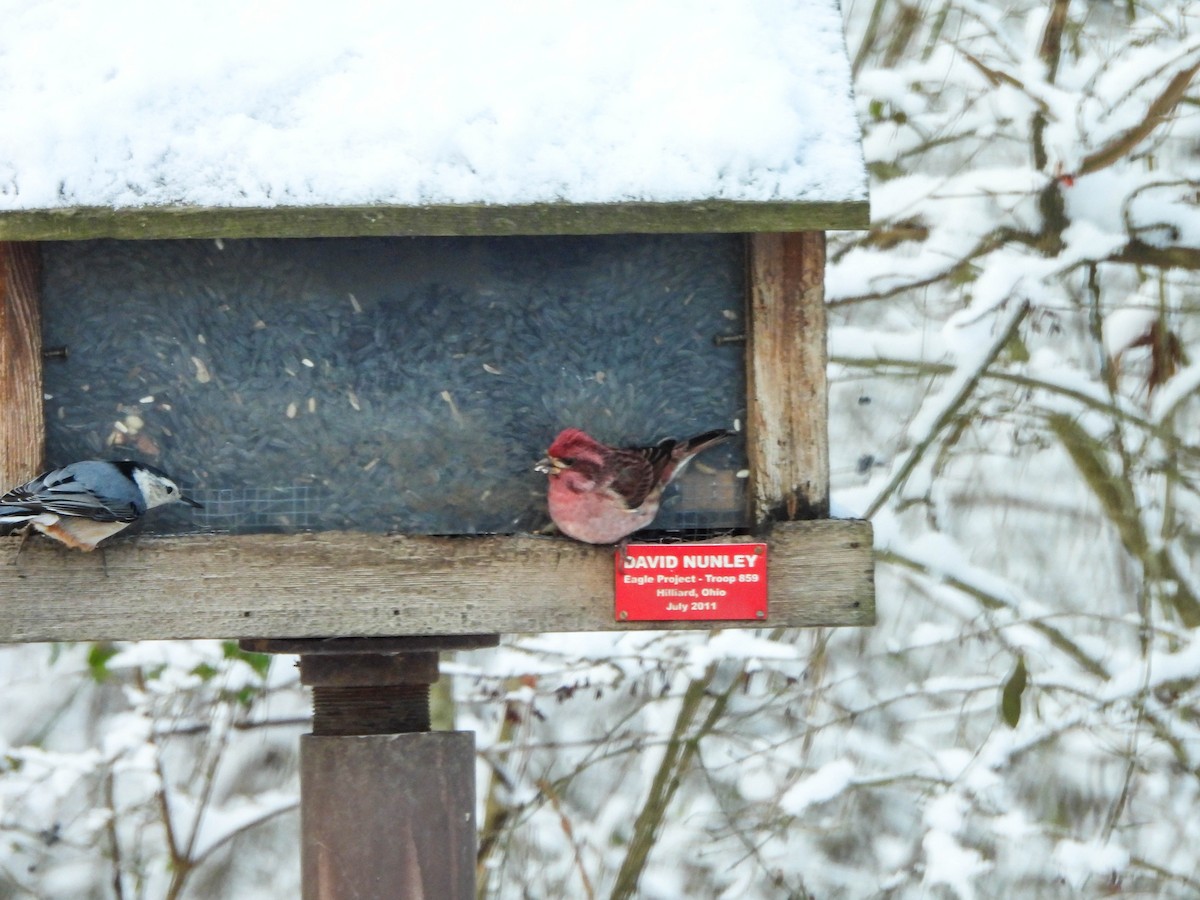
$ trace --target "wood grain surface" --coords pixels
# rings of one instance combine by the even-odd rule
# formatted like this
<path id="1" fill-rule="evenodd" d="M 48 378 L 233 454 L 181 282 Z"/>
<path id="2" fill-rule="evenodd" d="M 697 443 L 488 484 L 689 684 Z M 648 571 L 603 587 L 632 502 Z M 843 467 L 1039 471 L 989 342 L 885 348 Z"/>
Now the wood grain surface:
<path id="1" fill-rule="evenodd" d="M 753 519 L 757 524 L 774 519 L 823 519 L 829 515 L 828 413 L 826 324 L 824 295 L 825 234 L 821 232 L 752 235 L 749 241 L 748 341 L 746 355 L 748 393 L 747 438 Z"/>
<path id="2" fill-rule="evenodd" d="M 148 207 L 135 209 L 83 208 L 0 212 L 0 239 L 30 241 L 37 240 L 203 238 L 332 237 L 407 235 L 439 235 L 446 236 L 644 233 L 742 233 L 747 232 L 858 229 L 870 227 L 868 202 L 747 202 L 715 200 L 683 203 L 548 203 L 514 206 L 492 205 L 245 208 Z"/>
<path id="3" fill-rule="evenodd" d="M 18 538 L 0 538 L 0 642 L 198 638 L 278 638 L 510 633 L 723 627 L 722 623 L 617 623 L 613 615 L 614 551 L 558 538 L 527 536 L 441 538 L 371 535 L 339 532 L 287 535 L 154 537 L 116 537 L 106 550 L 87 553 L 67 550 L 39 536 L 30 540 L 15 563 Z M 829 520 L 778 524 L 768 534 L 769 618 L 737 626 L 776 627 L 874 624 L 874 595 L 871 526 L 863 521 Z"/>
<path id="4" fill-rule="evenodd" d="M 39 256 L 35 245 L 0 242 L 0 494 L 40 473 L 44 462 L 45 432 L 43 400 L 41 316 L 37 285 Z"/>

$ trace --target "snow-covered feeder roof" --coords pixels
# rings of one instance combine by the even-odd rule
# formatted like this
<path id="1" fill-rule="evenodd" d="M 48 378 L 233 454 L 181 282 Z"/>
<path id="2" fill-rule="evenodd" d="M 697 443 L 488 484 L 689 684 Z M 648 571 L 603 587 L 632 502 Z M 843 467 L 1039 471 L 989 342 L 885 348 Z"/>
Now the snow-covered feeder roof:
<path id="1" fill-rule="evenodd" d="M 855 228 L 868 224 L 866 179 L 837 0 L 607 0 L 603 2 L 447 0 L 437 3 L 251 3 L 235 0 L 157 4 L 148 0 L 0 2 L 6 27 L 0 33 L 0 144 L 0 238 L 36 240 L 57 238 L 768 231 Z"/>

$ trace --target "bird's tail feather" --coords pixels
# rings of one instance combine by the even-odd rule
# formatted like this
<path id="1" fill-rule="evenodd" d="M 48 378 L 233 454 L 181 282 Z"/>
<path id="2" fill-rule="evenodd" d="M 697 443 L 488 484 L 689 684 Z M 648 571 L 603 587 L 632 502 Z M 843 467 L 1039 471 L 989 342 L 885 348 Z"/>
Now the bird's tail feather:
<path id="1" fill-rule="evenodd" d="M 671 450 L 672 462 L 668 463 L 669 468 L 664 474 L 664 480 L 668 483 L 680 475 L 695 456 L 707 449 L 728 439 L 733 436 L 733 432 L 722 429 L 715 429 L 678 442 Z"/>
<path id="2" fill-rule="evenodd" d="M 0 506 L 0 536 L 6 535 L 26 525 L 33 516 L 29 510 L 17 507 Z"/>
<path id="3" fill-rule="evenodd" d="M 686 454 L 693 455 L 732 437 L 734 432 L 724 429 L 716 429 L 699 434 L 681 442 L 680 449 Z"/>

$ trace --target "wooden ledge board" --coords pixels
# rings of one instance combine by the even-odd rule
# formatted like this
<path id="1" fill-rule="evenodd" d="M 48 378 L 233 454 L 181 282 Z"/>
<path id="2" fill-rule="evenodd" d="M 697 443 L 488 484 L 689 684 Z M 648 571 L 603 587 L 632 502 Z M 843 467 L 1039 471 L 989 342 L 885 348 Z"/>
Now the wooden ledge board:
<path id="1" fill-rule="evenodd" d="M 769 615 L 765 621 L 726 623 L 616 623 L 613 614 L 614 551 L 558 538 L 526 536 L 441 538 L 373 535 L 337 532 L 290 535 L 150 537 L 115 538 L 103 555 L 66 550 L 40 536 L 30 539 L 14 566 L 19 538 L 0 538 L 0 642 L 331 637 L 640 630 L 664 628 L 862 626 L 875 623 L 871 525 L 859 520 L 824 520 L 776 524 L 768 537 Z"/>
<path id="2" fill-rule="evenodd" d="M 748 202 L 713 200 L 671 203 L 630 202 L 577 204 L 547 203 L 512 206 L 483 205 L 235 208 L 152 207 L 123 209 L 84 207 L 62 209 L 0 212 L 0 239 L 17 241 L 70 240 L 104 238 L 137 239 L 398 236 L 464 236 L 638 233 L 734 233 L 815 231 L 869 228 L 868 201 L 826 202 Z"/>

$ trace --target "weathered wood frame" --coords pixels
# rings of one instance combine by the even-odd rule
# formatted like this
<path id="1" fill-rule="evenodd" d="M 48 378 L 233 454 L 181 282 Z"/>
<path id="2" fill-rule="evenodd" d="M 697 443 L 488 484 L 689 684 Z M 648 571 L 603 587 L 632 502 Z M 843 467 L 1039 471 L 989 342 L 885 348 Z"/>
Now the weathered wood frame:
<path id="1" fill-rule="evenodd" d="M 56 210 L 7 211 L 0 214 L 0 240 L 23 241 L 94 239 L 199 238 L 523 235 L 722 232 L 727 233 L 797 232 L 865 228 L 869 226 L 868 201 L 824 202 L 749 202 L 712 200 L 701 202 L 644 203 L 629 202 L 613 203 L 498 205 L 317 207 L 228 208 L 187 207 L 114 209 L 85 207 Z"/>
<path id="2" fill-rule="evenodd" d="M 825 232 L 755 233 L 748 237 L 747 337 L 749 494 L 759 539 L 769 541 L 770 617 L 751 623 L 618 623 L 612 614 L 613 550 L 532 536 L 431 538 L 344 533 L 116 538 L 101 555 L 73 552 L 46 541 L 30 541 L 14 566 L 18 538 L 0 540 L 0 641 L 428 635 L 740 626 L 761 627 L 874 624 L 872 532 L 867 522 L 829 520 L 826 360 L 823 284 Z M 35 475 L 43 463 L 45 434 L 42 406 L 40 317 L 36 287 L 36 244 L 0 242 L 0 393 L 6 413 L 0 427 L 0 475 L 9 486 Z M 58 226 L 55 236 L 94 237 L 94 230 L 67 231 Z M 14 234 L 13 220 L 4 217 L 0 236 Z M 185 236 L 153 229 L 140 237 Z M 573 233 L 558 221 L 554 233 Z"/>
<path id="3" fill-rule="evenodd" d="M 43 463 L 45 435 L 42 377 L 42 340 L 39 297 L 37 287 L 39 257 L 33 244 L 0 243 L 0 409 L 4 410 L 0 424 L 0 484 L 13 485 L 36 474 Z"/>

